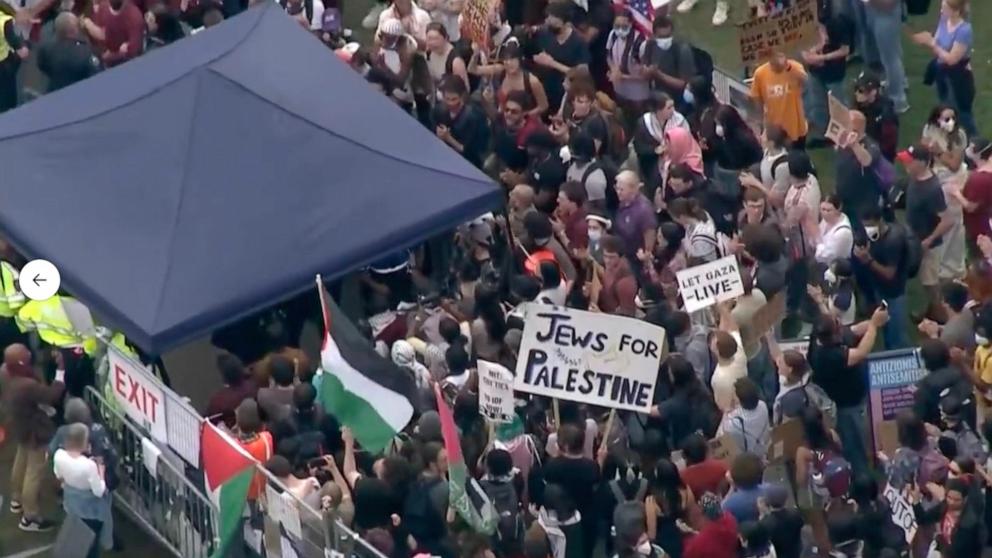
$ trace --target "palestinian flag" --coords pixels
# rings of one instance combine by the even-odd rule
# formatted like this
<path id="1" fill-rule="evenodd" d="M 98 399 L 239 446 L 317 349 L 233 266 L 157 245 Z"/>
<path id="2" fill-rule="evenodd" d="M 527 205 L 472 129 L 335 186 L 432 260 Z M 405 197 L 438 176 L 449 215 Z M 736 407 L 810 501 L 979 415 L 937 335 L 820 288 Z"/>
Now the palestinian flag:
<path id="1" fill-rule="evenodd" d="M 448 463 L 449 497 L 449 504 L 468 525 L 476 532 L 487 535 L 493 535 L 499 519 L 495 507 L 477 481 L 469 476 L 460 445 L 458 430 L 453 419 L 453 414 L 443 396 L 439 383 L 434 383 L 434 389 Z M 472 490 L 475 496 L 475 500 L 482 503 L 477 507 L 467 490 Z"/>
<path id="2" fill-rule="evenodd" d="M 224 558 L 232 546 L 241 544 L 242 538 L 241 523 L 249 489 L 255 474 L 254 459 L 242 448 L 238 442 L 209 422 L 204 422 L 201 437 L 202 462 L 207 490 L 219 511 L 218 526 L 219 542 L 209 558 Z"/>
<path id="3" fill-rule="evenodd" d="M 413 376 L 378 354 L 368 340 L 363 337 L 329 296 L 319 275 L 316 283 L 320 296 L 325 324 L 325 338 L 321 353 L 321 366 L 323 370 L 318 398 L 325 411 L 334 415 L 342 425 L 349 427 L 363 448 L 377 454 L 408 424 L 414 414 L 416 389 Z"/>

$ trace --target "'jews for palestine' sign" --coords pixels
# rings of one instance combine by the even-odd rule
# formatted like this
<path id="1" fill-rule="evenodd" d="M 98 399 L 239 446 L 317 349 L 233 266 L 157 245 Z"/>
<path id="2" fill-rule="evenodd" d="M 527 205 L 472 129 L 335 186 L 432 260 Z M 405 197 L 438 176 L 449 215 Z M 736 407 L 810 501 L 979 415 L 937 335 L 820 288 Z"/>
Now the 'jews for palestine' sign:
<path id="1" fill-rule="evenodd" d="M 515 377 L 514 390 L 612 408 L 647 412 L 652 404 L 659 365 L 665 349 L 665 330 L 640 320 L 618 316 L 535 304 L 527 305 L 525 324 Z"/>

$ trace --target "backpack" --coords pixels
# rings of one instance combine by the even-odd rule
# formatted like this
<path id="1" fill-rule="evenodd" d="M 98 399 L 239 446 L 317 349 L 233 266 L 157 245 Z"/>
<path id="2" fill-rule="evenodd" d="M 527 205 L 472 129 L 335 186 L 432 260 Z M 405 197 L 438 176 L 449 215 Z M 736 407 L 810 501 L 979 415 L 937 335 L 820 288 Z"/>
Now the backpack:
<path id="1" fill-rule="evenodd" d="M 836 416 L 836 407 L 832 400 L 827 397 L 818 396 L 812 399 L 809 394 L 810 384 L 806 383 L 799 388 L 793 389 L 783 394 L 779 401 L 779 410 L 783 420 L 802 416 L 803 412 L 806 408 L 814 407 L 818 409 L 824 417 L 829 417 L 834 420 Z"/>
<path id="2" fill-rule="evenodd" d="M 941 437 L 949 438 L 955 441 L 958 456 L 971 458 L 977 463 L 985 463 L 987 458 L 987 453 L 981 440 L 972 428 L 966 422 L 962 422 L 960 430 L 946 430 L 941 433 Z"/>
<path id="3" fill-rule="evenodd" d="M 493 504 L 499 517 L 496 530 L 493 536 L 494 549 L 498 551 L 497 554 L 504 556 L 512 556 L 519 555 L 526 530 L 521 511 L 521 507 L 517 492 L 512 481 L 502 482 L 484 479 L 480 481 L 480 485 Z"/>
<path id="4" fill-rule="evenodd" d="M 879 155 L 871 165 L 870 169 L 874 176 L 881 195 L 886 204 L 891 203 L 891 196 L 895 185 L 897 181 L 897 176 L 895 166 L 887 159 L 883 156 Z"/>
<path id="5" fill-rule="evenodd" d="M 852 471 L 850 463 L 838 452 L 829 449 L 813 451 L 814 458 L 811 476 L 811 488 L 814 493 L 824 498 L 835 498 L 843 496 L 848 492 L 851 483 Z"/>
<path id="6" fill-rule="evenodd" d="M 627 498 L 620 486 L 619 480 L 612 480 L 608 483 L 608 487 L 615 500 L 618 505 L 627 502 L 643 502 L 646 496 L 648 487 L 648 483 L 647 479 L 641 478 L 637 480 L 637 488 L 633 497 Z"/>
<path id="7" fill-rule="evenodd" d="M 619 206 L 619 201 L 615 187 L 615 179 L 618 171 L 611 161 L 603 158 L 599 158 L 589 165 L 588 165 L 581 178 L 581 182 L 584 186 L 586 181 L 592 173 L 598 170 L 602 170 L 605 176 L 606 182 L 605 200 L 607 209 L 611 214 L 615 213 Z"/>
<path id="8" fill-rule="evenodd" d="M 625 128 L 616 114 L 600 110 L 599 113 L 603 120 L 607 129 L 607 138 L 606 145 L 602 146 L 600 158 L 605 159 L 609 158 L 611 161 L 621 163 L 627 159 L 629 154 L 628 145 Z"/>
<path id="9" fill-rule="evenodd" d="M 435 487 L 443 481 L 439 478 L 418 481 L 413 487 L 406 499 L 402 516 L 404 525 L 417 542 L 419 549 L 423 549 L 443 538 L 446 530 L 445 520 L 437 510 L 431 498 L 431 494 Z"/>
<path id="10" fill-rule="evenodd" d="M 923 252 L 921 243 L 913 231 L 907 226 L 901 224 L 897 225 L 903 228 L 905 241 L 904 256 L 905 260 L 904 264 L 907 272 L 907 277 L 911 279 L 917 277 L 923 258 Z M 893 226 L 897 226 L 894 222 Z"/>

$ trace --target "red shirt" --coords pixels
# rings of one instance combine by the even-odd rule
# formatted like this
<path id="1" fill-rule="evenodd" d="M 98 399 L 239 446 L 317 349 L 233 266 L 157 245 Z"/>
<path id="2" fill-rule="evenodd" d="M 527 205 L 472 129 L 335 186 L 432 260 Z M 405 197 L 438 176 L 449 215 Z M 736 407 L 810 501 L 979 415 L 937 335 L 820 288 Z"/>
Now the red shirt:
<path id="1" fill-rule="evenodd" d="M 708 522 L 697 534 L 687 541 L 684 548 L 683 558 L 736 558 L 739 544 L 736 520 L 728 513 L 724 513 L 722 517 L 715 521 Z"/>
<path id="2" fill-rule="evenodd" d="M 576 212 L 569 216 L 562 219 L 565 228 L 564 231 L 565 235 L 568 239 L 570 247 L 583 248 L 588 247 L 588 224 L 586 220 L 586 211 L 580 207 Z"/>
<path id="3" fill-rule="evenodd" d="M 100 46 L 101 58 L 107 67 L 116 66 L 140 55 L 143 50 L 145 23 L 141 10 L 129 1 L 125 1 L 121 9 L 116 13 L 105 3 L 98 4 L 92 19 L 96 25 L 103 29 L 105 34 L 105 39 Z M 123 44 L 128 44 L 125 52 L 121 54 L 120 49 Z"/>
<path id="4" fill-rule="evenodd" d="M 720 485 L 724 480 L 728 471 L 727 466 L 721 461 L 713 459 L 707 459 L 702 462 L 688 466 L 681 472 L 681 477 L 683 481 L 697 498 L 706 492 L 710 492 L 716 495 L 720 495 Z"/>
<path id="5" fill-rule="evenodd" d="M 964 212 L 964 222 L 967 239 L 970 243 L 974 243 L 979 234 L 990 235 L 990 227 L 989 220 L 992 215 L 992 172 L 973 171 L 965 183 L 962 193 L 966 199 L 979 205 L 974 212 Z"/>

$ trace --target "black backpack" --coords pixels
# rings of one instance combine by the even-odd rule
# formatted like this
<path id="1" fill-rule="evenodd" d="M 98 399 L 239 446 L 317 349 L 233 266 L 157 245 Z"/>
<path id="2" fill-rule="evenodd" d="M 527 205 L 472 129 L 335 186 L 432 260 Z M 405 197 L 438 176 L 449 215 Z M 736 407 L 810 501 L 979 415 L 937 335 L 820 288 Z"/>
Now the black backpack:
<path id="1" fill-rule="evenodd" d="M 901 224 L 899 224 L 902 228 L 905 235 L 905 248 L 904 252 L 905 264 L 908 279 L 915 278 L 918 274 L 923 258 L 923 253 L 921 241 L 909 227 Z"/>
<path id="2" fill-rule="evenodd" d="M 520 501 L 513 481 L 482 480 L 478 482 L 494 506 L 499 517 L 496 531 L 493 537 L 493 545 L 499 556 L 516 556 L 520 554 L 526 529 L 522 515 Z"/>
<path id="3" fill-rule="evenodd" d="M 417 542 L 419 549 L 430 548 L 432 544 L 444 538 L 446 528 L 445 519 L 437 510 L 431 498 L 431 494 L 435 487 L 443 481 L 439 478 L 419 480 L 408 494 L 405 502 L 402 516 L 404 525 Z"/>

